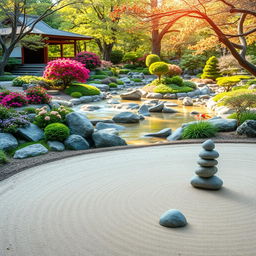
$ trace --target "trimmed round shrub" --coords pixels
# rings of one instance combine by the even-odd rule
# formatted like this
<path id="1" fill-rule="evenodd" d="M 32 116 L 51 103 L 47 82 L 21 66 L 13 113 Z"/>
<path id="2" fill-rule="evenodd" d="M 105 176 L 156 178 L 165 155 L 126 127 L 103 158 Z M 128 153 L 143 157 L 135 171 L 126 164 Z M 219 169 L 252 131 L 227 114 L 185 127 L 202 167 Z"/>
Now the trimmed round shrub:
<path id="1" fill-rule="evenodd" d="M 79 98 L 83 96 L 81 92 L 73 92 L 69 95 L 74 98 Z"/>
<path id="2" fill-rule="evenodd" d="M 197 86 L 194 82 L 190 81 L 183 81 L 183 86 L 188 87 L 192 87 L 190 88 L 196 89 L 197 87 Z"/>
<path id="3" fill-rule="evenodd" d="M 101 62 L 99 56 L 98 57 L 95 53 L 84 51 L 79 53 L 78 53 L 74 59 L 75 60 L 84 64 L 87 69 L 92 70 L 96 68 L 101 66 Z"/>
<path id="4" fill-rule="evenodd" d="M 50 102 L 51 98 L 52 97 L 48 95 L 46 89 L 42 88 L 43 87 L 35 86 L 37 87 L 32 87 L 27 89 L 25 92 L 26 92 L 26 96 L 29 104 L 48 104 Z"/>
<path id="5" fill-rule="evenodd" d="M 216 78 L 220 77 L 220 70 L 218 66 L 218 60 L 215 56 L 211 56 L 207 61 L 205 66 L 203 70 L 203 73 L 201 77 L 203 79 L 211 79 L 215 80 Z"/>
<path id="6" fill-rule="evenodd" d="M 49 80 L 42 77 L 32 76 L 18 76 L 12 81 L 12 85 L 16 87 L 20 87 L 24 84 L 40 84 L 40 86 L 47 88 L 51 87 L 53 85 L 52 81 Z"/>
<path id="7" fill-rule="evenodd" d="M 199 121 L 197 122 L 189 125 L 185 127 L 182 134 L 182 138 L 185 139 L 191 139 L 206 138 L 210 138 L 215 136 L 218 130 L 217 129 L 214 125 L 206 121 Z"/>
<path id="8" fill-rule="evenodd" d="M 46 140 L 57 141 L 63 141 L 70 135 L 70 131 L 68 127 L 65 125 L 61 123 L 54 123 L 47 125 L 44 130 L 44 133 Z"/>
<path id="9" fill-rule="evenodd" d="M 20 93 L 14 92 L 10 92 L 1 99 L 0 100 L 0 104 L 6 107 L 21 107 L 28 104 L 26 96 Z"/>
<path id="10" fill-rule="evenodd" d="M 156 62 L 160 62 L 161 61 L 159 56 L 155 54 L 151 54 L 147 56 L 146 59 L 146 66 L 148 67 L 152 66 L 150 65 Z"/>
<path id="11" fill-rule="evenodd" d="M 44 72 L 44 78 L 48 78 L 46 79 L 61 81 L 63 89 L 64 89 L 68 86 L 74 81 L 82 82 L 86 82 L 89 77 L 89 72 L 90 72 L 87 68 L 86 69 L 82 63 L 75 60 L 65 59 L 59 59 L 51 61 L 47 64 L 47 65 Z"/>
<path id="12" fill-rule="evenodd" d="M 100 94 L 100 90 L 97 87 L 90 85 L 79 83 L 73 83 L 72 85 L 66 88 L 64 92 L 69 95 L 74 92 L 79 92 L 83 95 L 81 96 L 87 96 L 98 95 Z"/>
<path id="13" fill-rule="evenodd" d="M 171 77 L 174 76 L 178 76 L 182 74 L 182 69 L 177 65 L 171 64 L 167 65 L 169 66 L 169 72 L 166 74 Z"/>
<path id="14" fill-rule="evenodd" d="M 160 82 L 161 79 L 161 76 L 165 74 L 169 71 L 168 64 L 167 64 L 164 62 L 156 62 L 152 64 L 151 64 L 149 68 L 150 73 L 158 76 Z"/>
<path id="15" fill-rule="evenodd" d="M 110 88 L 117 88 L 119 86 L 115 83 L 110 83 L 108 84 Z"/>
<path id="16" fill-rule="evenodd" d="M 124 53 L 120 50 L 113 50 L 111 53 L 110 57 L 110 61 L 114 64 L 118 64 L 121 63 L 122 59 L 123 59 Z"/>

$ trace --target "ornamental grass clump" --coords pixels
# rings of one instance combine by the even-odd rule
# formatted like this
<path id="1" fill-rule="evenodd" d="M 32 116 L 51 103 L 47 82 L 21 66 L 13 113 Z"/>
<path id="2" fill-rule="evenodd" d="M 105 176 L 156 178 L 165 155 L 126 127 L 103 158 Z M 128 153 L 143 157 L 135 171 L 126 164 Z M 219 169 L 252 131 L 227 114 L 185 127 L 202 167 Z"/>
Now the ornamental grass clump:
<path id="1" fill-rule="evenodd" d="M 8 159 L 4 151 L 2 150 L 0 150 L 0 164 L 4 164 L 8 163 Z"/>
<path id="2" fill-rule="evenodd" d="M 52 80 L 61 81 L 62 83 L 62 88 L 64 89 L 68 86 L 72 84 L 73 81 L 84 82 L 86 82 L 89 77 L 89 72 L 90 72 L 82 63 L 75 60 L 65 59 L 58 59 L 56 60 L 50 61 L 47 65 L 44 72 L 44 78 Z"/>
<path id="3" fill-rule="evenodd" d="M 79 53 L 78 53 L 74 59 L 75 60 L 84 64 L 86 68 L 90 70 L 94 70 L 96 68 L 101 66 L 101 62 L 99 56 L 98 57 L 95 53 L 84 51 Z"/>
<path id="4" fill-rule="evenodd" d="M 54 123 L 47 125 L 45 129 L 44 128 L 44 133 L 46 140 L 57 141 L 64 141 L 70 134 L 70 129 L 65 125 L 61 123 Z"/>
<path id="5" fill-rule="evenodd" d="M 29 104 L 48 104 L 50 102 L 51 98 L 51 96 L 47 94 L 47 90 L 41 87 L 37 86 L 36 87 L 32 87 L 26 90 L 26 96 Z"/>
<path id="6" fill-rule="evenodd" d="M 256 120 L 256 112 L 254 111 L 244 111 L 246 112 L 241 112 L 239 116 L 236 114 L 238 113 L 234 113 L 228 116 L 229 119 L 237 119 L 239 124 L 241 124 L 248 120 Z"/>

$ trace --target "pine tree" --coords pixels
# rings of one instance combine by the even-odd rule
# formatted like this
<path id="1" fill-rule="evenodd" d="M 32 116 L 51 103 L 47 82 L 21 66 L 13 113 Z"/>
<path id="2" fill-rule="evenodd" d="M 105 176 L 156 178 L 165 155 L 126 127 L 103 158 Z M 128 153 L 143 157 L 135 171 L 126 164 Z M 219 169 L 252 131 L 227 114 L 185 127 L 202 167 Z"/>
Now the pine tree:
<path id="1" fill-rule="evenodd" d="M 205 66 L 203 70 L 203 75 L 202 73 L 201 78 L 206 79 L 211 79 L 215 80 L 217 78 L 221 76 L 219 67 L 218 66 L 218 60 L 215 56 L 211 56 L 207 61 Z"/>

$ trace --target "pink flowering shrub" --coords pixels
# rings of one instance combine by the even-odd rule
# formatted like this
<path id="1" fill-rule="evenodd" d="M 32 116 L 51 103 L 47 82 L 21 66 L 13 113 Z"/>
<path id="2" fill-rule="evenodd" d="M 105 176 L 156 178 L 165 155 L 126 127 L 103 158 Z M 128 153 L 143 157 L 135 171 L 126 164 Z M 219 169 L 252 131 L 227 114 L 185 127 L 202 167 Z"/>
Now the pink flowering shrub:
<path id="1" fill-rule="evenodd" d="M 74 59 L 77 61 L 81 62 L 83 64 L 90 70 L 92 70 L 96 68 L 101 66 L 101 62 L 99 56 L 98 57 L 95 53 L 89 52 L 83 51 L 85 52 L 82 52 L 78 53 Z"/>
<path id="2" fill-rule="evenodd" d="M 111 68 L 113 65 L 114 64 L 110 61 L 101 60 L 101 68 L 105 69 L 106 68 Z"/>
<path id="3" fill-rule="evenodd" d="M 48 104 L 50 102 L 51 96 L 46 93 L 46 89 L 43 88 L 39 86 L 35 86 L 37 87 L 32 87 L 26 90 L 26 96 L 29 104 Z"/>
<path id="4" fill-rule="evenodd" d="M 45 69 L 43 77 L 50 80 L 56 80 L 61 81 L 63 85 L 63 89 L 64 89 L 68 86 L 74 81 L 82 82 L 86 82 L 89 77 L 89 72 L 90 72 L 82 63 L 75 60 L 67 59 L 59 59 L 48 62 L 48 63 Z"/>
<path id="5" fill-rule="evenodd" d="M 5 92 L 4 92 L 0 94 L 0 104 L 4 106 L 9 108 L 10 107 L 21 107 L 25 105 L 27 105 L 28 102 L 27 101 L 26 96 L 20 93 L 14 92 L 8 92 L 8 94 Z"/>

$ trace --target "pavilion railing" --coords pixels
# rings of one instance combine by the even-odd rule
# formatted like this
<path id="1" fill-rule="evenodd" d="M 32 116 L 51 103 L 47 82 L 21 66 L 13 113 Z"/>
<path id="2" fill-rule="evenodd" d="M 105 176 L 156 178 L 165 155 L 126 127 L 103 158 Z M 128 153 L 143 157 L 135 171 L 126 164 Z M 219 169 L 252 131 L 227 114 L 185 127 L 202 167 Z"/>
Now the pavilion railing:
<path id="1" fill-rule="evenodd" d="M 72 56 L 68 57 L 48 57 L 48 61 L 51 61 L 59 59 L 73 59 L 74 57 L 75 56 Z"/>

